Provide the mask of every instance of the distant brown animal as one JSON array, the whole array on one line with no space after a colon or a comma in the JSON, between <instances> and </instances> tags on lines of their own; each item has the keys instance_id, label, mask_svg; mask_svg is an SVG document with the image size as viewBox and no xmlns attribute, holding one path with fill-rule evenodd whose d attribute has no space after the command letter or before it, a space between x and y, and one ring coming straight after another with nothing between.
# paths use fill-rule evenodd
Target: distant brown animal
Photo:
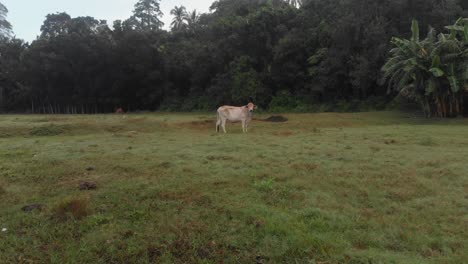
<instances>
[{"instance_id":1,"label":"distant brown animal","mask_svg":"<svg viewBox=\"0 0 468 264\"><path fill-rule=\"evenodd\" d=\"M219 132L220 125L223 129L224 133L226 133L225 125L227 120L234 121L241 121L242 123L243 132L245 133L248 131L248 127L252 119L252 114L254 109L257 109L257 106L250 102L250 103L245 106L238 107L232 106L222 106L218 108L217 112L217 116L216 131Z\"/></svg>"},{"instance_id":2,"label":"distant brown animal","mask_svg":"<svg viewBox=\"0 0 468 264\"><path fill-rule=\"evenodd\" d=\"M119 108L116 110L116 114L120 114L124 113L124 112L123 108Z\"/></svg>"}]
</instances>

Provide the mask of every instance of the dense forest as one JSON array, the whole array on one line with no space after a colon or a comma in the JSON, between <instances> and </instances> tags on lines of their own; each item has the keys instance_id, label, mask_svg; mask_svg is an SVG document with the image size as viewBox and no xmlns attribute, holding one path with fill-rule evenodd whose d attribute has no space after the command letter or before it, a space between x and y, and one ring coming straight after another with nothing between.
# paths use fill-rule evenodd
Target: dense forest
<instances>
[{"instance_id":1,"label":"dense forest","mask_svg":"<svg viewBox=\"0 0 468 264\"><path fill-rule=\"evenodd\" d=\"M468 0L220 0L213 3L209 13L201 14L178 5L169 13L173 18L169 31L163 29L159 0L136 0L132 16L126 20L110 22L91 17L71 17L65 13L50 13L42 24L40 36L30 43L15 38L8 20L8 9L0 2L0 112L67 113L85 113L112 112L121 107L127 111L150 110L178 111L213 110L221 104L244 104L251 100L264 109L296 111L313 111L325 106L332 108L350 104L380 108L402 90L389 88L388 77L382 69L391 55L390 51L396 44L392 37L410 38L415 32L413 19L419 21L418 37L435 31L444 32L461 17L468 17ZM398 53L394 50L392 55L399 57Z\"/></svg>"}]
</instances>

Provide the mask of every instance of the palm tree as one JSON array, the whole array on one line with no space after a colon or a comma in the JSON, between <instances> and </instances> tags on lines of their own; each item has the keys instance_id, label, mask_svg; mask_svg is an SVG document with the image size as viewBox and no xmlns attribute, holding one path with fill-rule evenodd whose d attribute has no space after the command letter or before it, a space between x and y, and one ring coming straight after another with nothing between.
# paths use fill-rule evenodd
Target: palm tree
<instances>
[{"instance_id":1,"label":"palm tree","mask_svg":"<svg viewBox=\"0 0 468 264\"><path fill-rule=\"evenodd\" d=\"M171 24L172 29L176 31L180 31L186 28L187 24L185 22L187 15L186 9L184 6L180 6L180 7L175 6L171 11L170 13L174 16L173 20Z\"/></svg>"},{"instance_id":2,"label":"palm tree","mask_svg":"<svg viewBox=\"0 0 468 264\"><path fill-rule=\"evenodd\" d=\"M194 10L193 11L188 13L186 19L187 22L189 27L194 25L198 23L200 18L200 15L196 12L198 11Z\"/></svg>"},{"instance_id":3,"label":"palm tree","mask_svg":"<svg viewBox=\"0 0 468 264\"><path fill-rule=\"evenodd\" d=\"M450 34L441 34L437 35L435 30L431 28L425 40L420 40L418 22L414 20L412 24L412 39L393 38L391 42L396 47L390 51L391 56L383 67L384 79L388 81L390 91L394 90L401 94L414 99L420 103L427 117L450 117L459 115L462 111L461 101L462 87L466 84L468 71L467 69L468 53L466 42L468 31L468 23L463 18L450 28ZM463 31L457 31L462 27Z\"/></svg>"},{"instance_id":4,"label":"palm tree","mask_svg":"<svg viewBox=\"0 0 468 264\"><path fill-rule=\"evenodd\" d=\"M7 12L8 14L8 10L1 2L0 4L0 36L9 36L11 29L11 24L6 20Z\"/></svg>"},{"instance_id":5,"label":"palm tree","mask_svg":"<svg viewBox=\"0 0 468 264\"><path fill-rule=\"evenodd\" d=\"M286 0L287 3L297 8L301 7L303 4L303 0Z\"/></svg>"},{"instance_id":6,"label":"palm tree","mask_svg":"<svg viewBox=\"0 0 468 264\"><path fill-rule=\"evenodd\" d=\"M198 24L199 26L200 16L195 9L194 11L189 12L185 18L185 20L187 23L187 27L189 31L193 33L194 32L196 31Z\"/></svg>"}]
</instances>

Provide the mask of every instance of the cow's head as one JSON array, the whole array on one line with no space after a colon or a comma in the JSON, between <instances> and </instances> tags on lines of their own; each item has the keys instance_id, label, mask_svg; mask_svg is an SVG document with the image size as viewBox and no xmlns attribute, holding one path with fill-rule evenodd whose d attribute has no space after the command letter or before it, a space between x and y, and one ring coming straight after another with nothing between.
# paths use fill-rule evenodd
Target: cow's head
<instances>
[{"instance_id":1,"label":"cow's head","mask_svg":"<svg viewBox=\"0 0 468 264\"><path fill-rule=\"evenodd\" d=\"M248 103L247 107L249 111L249 112L253 112L253 110L257 109L257 106L250 102L251 103Z\"/></svg>"}]
</instances>

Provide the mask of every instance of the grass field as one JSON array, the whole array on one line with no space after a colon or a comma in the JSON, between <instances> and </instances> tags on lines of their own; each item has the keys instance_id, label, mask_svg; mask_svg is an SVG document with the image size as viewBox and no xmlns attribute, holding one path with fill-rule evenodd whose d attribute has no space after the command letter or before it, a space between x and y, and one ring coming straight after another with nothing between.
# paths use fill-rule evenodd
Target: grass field
<instances>
[{"instance_id":1,"label":"grass field","mask_svg":"<svg viewBox=\"0 0 468 264\"><path fill-rule=\"evenodd\" d=\"M428 120L401 113L380 112L348 114L286 114L290 121L284 123L272 123L254 120L248 134L242 134L240 124L227 124L228 134L215 134L214 114L156 114L77 116L39 116L14 115L0 116L0 230L0 263L379 263L468 263L468 119ZM83 191L78 187L83 180L96 183L98 189ZM36 203L44 205L43 209L24 212L21 207Z\"/></svg>"}]
</instances>

